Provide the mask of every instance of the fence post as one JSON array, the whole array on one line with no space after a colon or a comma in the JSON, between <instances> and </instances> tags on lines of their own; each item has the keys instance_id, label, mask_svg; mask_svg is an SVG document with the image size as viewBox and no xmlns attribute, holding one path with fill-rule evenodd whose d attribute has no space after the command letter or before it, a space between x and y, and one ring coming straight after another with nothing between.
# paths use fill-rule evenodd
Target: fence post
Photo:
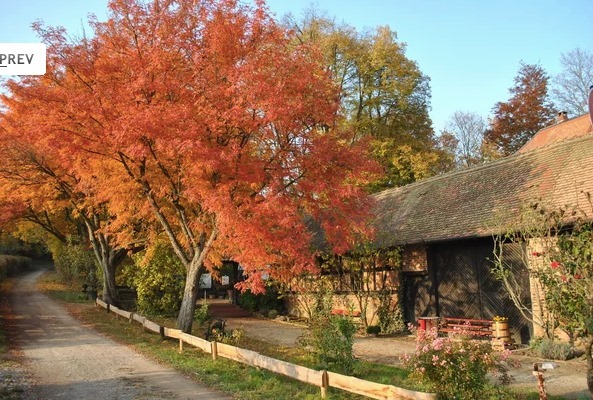
<instances>
[{"instance_id":1,"label":"fence post","mask_svg":"<svg viewBox=\"0 0 593 400\"><path fill-rule=\"evenodd\" d=\"M130 312L129 317L129 323L132 324L133 320L133 314L134 316L133 312Z\"/></svg>"},{"instance_id":2,"label":"fence post","mask_svg":"<svg viewBox=\"0 0 593 400\"><path fill-rule=\"evenodd\" d=\"M180 336L179 341L179 353L181 354L183 351L183 340Z\"/></svg>"},{"instance_id":3,"label":"fence post","mask_svg":"<svg viewBox=\"0 0 593 400\"><path fill-rule=\"evenodd\" d=\"M110 305L111 304L107 303L106 310L107 313L111 312L110 311Z\"/></svg>"},{"instance_id":4,"label":"fence post","mask_svg":"<svg viewBox=\"0 0 593 400\"><path fill-rule=\"evenodd\" d=\"M328 374L326 370L323 370L322 373L321 395L321 398L327 398L327 393L329 385L329 378Z\"/></svg>"},{"instance_id":5,"label":"fence post","mask_svg":"<svg viewBox=\"0 0 593 400\"><path fill-rule=\"evenodd\" d=\"M159 333L161 337L161 341L164 341L165 339L165 330L164 326L159 326Z\"/></svg>"},{"instance_id":6,"label":"fence post","mask_svg":"<svg viewBox=\"0 0 593 400\"><path fill-rule=\"evenodd\" d=\"M217 342L212 340L211 345L212 359L215 360L217 360L218 355L217 346Z\"/></svg>"}]
</instances>

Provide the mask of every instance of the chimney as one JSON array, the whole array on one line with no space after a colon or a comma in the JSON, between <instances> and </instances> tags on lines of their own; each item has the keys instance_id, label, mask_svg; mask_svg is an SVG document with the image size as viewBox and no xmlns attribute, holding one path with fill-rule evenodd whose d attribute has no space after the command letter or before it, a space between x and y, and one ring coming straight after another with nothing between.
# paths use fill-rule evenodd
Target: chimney
<instances>
[{"instance_id":1,"label":"chimney","mask_svg":"<svg viewBox=\"0 0 593 400\"><path fill-rule=\"evenodd\" d=\"M557 119L556 121L558 124L563 122L567 120L568 119L566 111L562 111L558 113Z\"/></svg>"},{"instance_id":2,"label":"chimney","mask_svg":"<svg viewBox=\"0 0 593 400\"><path fill-rule=\"evenodd\" d=\"M592 85L588 88L590 89L589 93L588 102L589 114L592 125L593 125L593 85Z\"/></svg>"}]
</instances>

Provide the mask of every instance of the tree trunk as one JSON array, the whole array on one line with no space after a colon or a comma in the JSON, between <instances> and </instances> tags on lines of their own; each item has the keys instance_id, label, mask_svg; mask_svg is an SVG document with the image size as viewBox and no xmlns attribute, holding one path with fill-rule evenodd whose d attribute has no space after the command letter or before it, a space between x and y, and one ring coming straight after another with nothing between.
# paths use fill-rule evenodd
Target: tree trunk
<instances>
[{"instance_id":1,"label":"tree trunk","mask_svg":"<svg viewBox=\"0 0 593 400\"><path fill-rule=\"evenodd\" d=\"M103 289L102 300L107 303L112 305L119 306L119 295L117 291L116 283L115 279L117 266L112 262L108 262L111 260L102 260L101 265L101 269L103 273Z\"/></svg>"},{"instance_id":2,"label":"tree trunk","mask_svg":"<svg viewBox=\"0 0 593 400\"><path fill-rule=\"evenodd\" d=\"M185 333L191 333L195 310L196 308L196 303L199 291L199 279L202 272L203 261L202 263L200 259L195 259L190 263L186 279L184 293L177 320L177 328L181 330Z\"/></svg>"},{"instance_id":3,"label":"tree trunk","mask_svg":"<svg viewBox=\"0 0 593 400\"><path fill-rule=\"evenodd\" d=\"M586 373L588 389L592 395L593 393L593 360L592 356L593 356L592 352L593 344L593 336L589 336L586 343L585 352L587 367L587 371Z\"/></svg>"}]
</instances>

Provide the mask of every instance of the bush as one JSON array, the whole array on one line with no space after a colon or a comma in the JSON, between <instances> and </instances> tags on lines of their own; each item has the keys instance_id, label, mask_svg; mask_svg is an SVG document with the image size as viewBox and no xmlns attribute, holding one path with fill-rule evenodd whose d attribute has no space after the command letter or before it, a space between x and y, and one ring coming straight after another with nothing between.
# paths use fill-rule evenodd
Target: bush
<instances>
[{"instance_id":1,"label":"bush","mask_svg":"<svg viewBox=\"0 0 593 400\"><path fill-rule=\"evenodd\" d=\"M194 316L194 321L201 327L205 325L207 321L211 318L211 315L209 311L209 306L207 303L203 303L200 307L196 309Z\"/></svg>"},{"instance_id":2,"label":"bush","mask_svg":"<svg viewBox=\"0 0 593 400\"><path fill-rule=\"evenodd\" d=\"M547 359L560 360L568 360L574 358L576 355L573 347L569 343L561 342L546 338L534 339L530 344L530 348L538 357Z\"/></svg>"},{"instance_id":3,"label":"bush","mask_svg":"<svg viewBox=\"0 0 593 400\"><path fill-rule=\"evenodd\" d=\"M489 398L496 390L487 377L490 372L498 372L500 381L507 384L510 380L507 361L510 352L506 351L499 355L493 354L490 342L471 340L460 334L458 338L438 337L436 329L417 335L416 353L412 354L407 354L403 356L404 367L409 370L411 378L421 384L427 385L426 389L436 392L440 398L446 399L469 400L485 398Z\"/></svg>"},{"instance_id":4,"label":"bush","mask_svg":"<svg viewBox=\"0 0 593 400\"><path fill-rule=\"evenodd\" d=\"M51 248L51 252L56 270L62 279L66 282L76 286L81 286L85 284L89 287L96 289L98 285L97 268L96 259L92 250L86 246L78 243L79 238L73 237L69 237L67 243L55 243Z\"/></svg>"},{"instance_id":5,"label":"bush","mask_svg":"<svg viewBox=\"0 0 593 400\"><path fill-rule=\"evenodd\" d=\"M176 316L179 310L183 296L185 281L185 270L179 260L173 253L169 246L159 243L145 251L134 255L135 264L125 272L127 284L135 288L137 293L137 307L140 312L147 315Z\"/></svg>"},{"instance_id":6,"label":"bush","mask_svg":"<svg viewBox=\"0 0 593 400\"><path fill-rule=\"evenodd\" d=\"M12 275L16 271L30 266L30 260L28 257L7 255L0 255L0 280Z\"/></svg>"},{"instance_id":7,"label":"bush","mask_svg":"<svg viewBox=\"0 0 593 400\"><path fill-rule=\"evenodd\" d=\"M350 317L340 315L322 316L316 315L309 322L309 329L305 335L299 339L302 346L310 346L318 368L330 370L346 374L350 374L354 371L355 360L353 354L354 335L356 331L356 326Z\"/></svg>"},{"instance_id":8,"label":"bush","mask_svg":"<svg viewBox=\"0 0 593 400\"><path fill-rule=\"evenodd\" d=\"M270 319L275 319L279 314L279 312L277 310L273 309L269 311L267 317Z\"/></svg>"},{"instance_id":9,"label":"bush","mask_svg":"<svg viewBox=\"0 0 593 400\"><path fill-rule=\"evenodd\" d=\"M385 290L380 293L378 298L379 302L379 305L377 309L377 316L379 320L379 324L381 331L387 334L402 333L407 329L404 321L402 305L403 303L401 288L398 293L398 297L397 301L394 301L391 291Z\"/></svg>"},{"instance_id":10,"label":"bush","mask_svg":"<svg viewBox=\"0 0 593 400\"><path fill-rule=\"evenodd\" d=\"M380 333L381 331L381 327L378 325L368 325L366 329L367 334L374 335L376 335Z\"/></svg>"},{"instance_id":11,"label":"bush","mask_svg":"<svg viewBox=\"0 0 593 400\"><path fill-rule=\"evenodd\" d=\"M267 316L270 310L280 310L284 309L284 305L277 290L272 287L267 287L265 293L256 295L249 290L241 293L238 298L238 304L244 309L253 313L260 312L263 316Z\"/></svg>"}]
</instances>

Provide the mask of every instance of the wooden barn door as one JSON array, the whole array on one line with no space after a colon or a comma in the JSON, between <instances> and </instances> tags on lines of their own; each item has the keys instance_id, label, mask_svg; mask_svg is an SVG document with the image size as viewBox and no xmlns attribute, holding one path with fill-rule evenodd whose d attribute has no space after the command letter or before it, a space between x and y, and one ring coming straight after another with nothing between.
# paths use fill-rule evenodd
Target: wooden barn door
<instances>
[{"instance_id":1,"label":"wooden barn door","mask_svg":"<svg viewBox=\"0 0 593 400\"><path fill-rule=\"evenodd\" d=\"M435 293L432 276L427 274L407 273L403 273L403 286L404 284L403 298L404 318L407 323L416 324L418 317L427 316L435 316L437 312L436 305Z\"/></svg>"},{"instance_id":2,"label":"wooden barn door","mask_svg":"<svg viewBox=\"0 0 593 400\"><path fill-rule=\"evenodd\" d=\"M440 316L462 317L478 319L490 319L496 315L503 315L505 310L504 303L504 295L500 283L494 279L490 271L493 254L493 242L489 240L474 240L433 246L431 250L431 260L436 273L437 299L438 309Z\"/></svg>"},{"instance_id":3,"label":"wooden barn door","mask_svg":"<svg viewBox=\"0 0 593 400\"><path fill-rule=\"evenodd\" d=\"M527 343L531 336L531 325L521 315L506 293L501 283L495 279L491 272L494 244L491 239L476 239L428 246L428 273L422 274L403 273L403 296L404 316L407 322L415 323L420 316L460 317L478 319L491 319L496 315L508 317L512 335L517 342ZM528 273L522 262L520 245L513 244L504 246L504 258L511 266L513 272L524 289L523 295L525 304L529 305L530 298Z\"/></svg>"}]
</instances>

